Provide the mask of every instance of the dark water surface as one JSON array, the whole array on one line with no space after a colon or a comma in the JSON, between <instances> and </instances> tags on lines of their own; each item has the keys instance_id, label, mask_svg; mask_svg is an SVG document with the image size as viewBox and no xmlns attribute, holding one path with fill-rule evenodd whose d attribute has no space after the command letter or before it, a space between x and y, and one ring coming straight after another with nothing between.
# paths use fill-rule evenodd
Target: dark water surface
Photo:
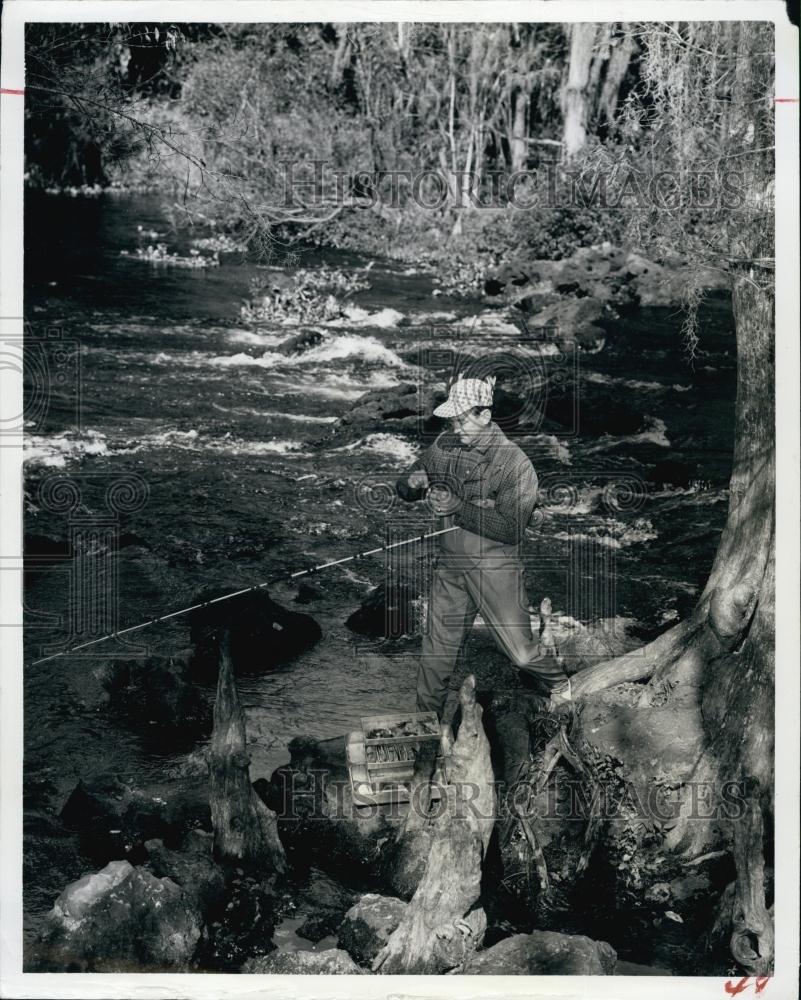
<instances>
[{"instance_id":1,"label":"dark water surface","mask_svg":"<svg viewBox=\"0 0 801 1000\"><path fill-rule=\"evenodd\" d=\"M69 387L55 386L46 407L28 426L26 476L31 506L26 521L30 552L43 557L28 568L26 600L28 660L66 636L69 560L63 557L68 518L45 510L36 491L47 475L63 472L78 484L90 509L98 511L107 485L134 473L147 484L145 506L120 516L119 627L186 605L202 586L240 587L383 543L386 515L357 501L356 483L372 474L391 479L419 453L416 441L373 428L354 441L325 443L336 422L366 390L442 379L448 372L437 349L464 349L465 339L492 345L508 343L512 327L485 304L436 296L431 276L399 263L377 261L368 274L372 289L355 296L351 319L314 327L324 334L322 344L289 358L273 350L298 327L243 324L238 313L252 279L265 271L227 256L219 268L182 271L121 256L137 246L137 227L168 232L156 198L114 196L94 199L30 198L26 213L26 315L32 339L55 329L80 357L82 384L78 408ZM525 444L547 487L544 522L526 549L528 593L535 602L547 594L558 609L579 616L581 609L567 606L566 569L575 545L594 546L614 558L617 615L637 619L645 633L687 612L705 581L725 518L733 432L735 349L729 302L719 298L704 307L699 355L692 366L683 353L676 310L650 309L613 325L600 352L581 354L577 378L570 359L545 358L548 377L571 381L593 432L531 434ZM332 737L357 726L361 715L414 706L414 643L393 657L390 644L355 639L343 623L385 571L382 559L332 570L317 581L324 599L307 609L323 627L324 641L293 663L241 683L256 779L288 759L286 744L296 734ZM101 647L91 656L62 658L25 669L26 775L31 794L58 806L79 777L111 769L139 780L179 780L187 756L110 722L97 706L98 672L113 649ZM681 489L653 484L616 510L601 502L604 483L645 481L657 464L668 460L686 465ZM138 632L135 643L155 653L187 646L185 621ZM47 866L33 866L26 890L31 911L53 905L53 877ZM304 254L300 266L364 267L352 254ZM298 586L286 584L271 589L273 598L290 607ZM642 416L641 427L621 430L620 407ZM186 235L163 237L172 250L186 252ZM468 336L463 321L483 316Z\"/></svg>"}]
</instances>

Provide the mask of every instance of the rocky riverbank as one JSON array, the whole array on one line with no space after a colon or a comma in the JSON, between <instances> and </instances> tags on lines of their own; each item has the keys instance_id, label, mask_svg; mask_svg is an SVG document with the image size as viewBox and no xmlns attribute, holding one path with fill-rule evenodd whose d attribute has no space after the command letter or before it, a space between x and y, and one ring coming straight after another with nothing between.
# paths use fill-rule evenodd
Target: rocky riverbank
<instances>
[{"instance_id":1,"label":"rocky riverbank","mask_svg":"<svg viewBox=\"0 0 801 1000\"><path fill-rule=\"evenodd\" d=\"M486 776L470 779L488 794L487 843L476 857L482 920L474 928L468 911L456 915L456 937L445 935L437 958L415 970L483 974L645 974L707 972L721 942L708 934L734 873L721 829L710 830L704 857L668 852L668 840L690 792L685 787L702 736L696 708L671 705L644 711L633 707L637 685L619 686L569 720L569 745L541 781L543 761L551 752L561 724L544 710L544 699L526 689L480 627L468 643L451 686L462 698L455 717L457 744L470 703L486 749L462 750L471 775L485 753ZM371 974L395 951L395 936L414 925L422 880L447 877L447 858L436 845L462 827L438 805L409 842L410 804L364 807L352 798L343 737L321 741L308 734L291 741L289 762L253 786L276 825L289 869L270 873L221 859L209 805L208 755L197 755L194 772L164 786L137 787L112 774L78 784L51 825L50 835L72 836L81 853L97 866L61 892L26 958L30 970L132 971L136 969ZM585 626L554 616L543 642L575 671L632 646L621 621ZM238 644L252 635L239 607L216 613ZM151 665L148 690L168 676ZM309 626L286 617L286 631L307 631Z\"/></svg>"}]
</instances>

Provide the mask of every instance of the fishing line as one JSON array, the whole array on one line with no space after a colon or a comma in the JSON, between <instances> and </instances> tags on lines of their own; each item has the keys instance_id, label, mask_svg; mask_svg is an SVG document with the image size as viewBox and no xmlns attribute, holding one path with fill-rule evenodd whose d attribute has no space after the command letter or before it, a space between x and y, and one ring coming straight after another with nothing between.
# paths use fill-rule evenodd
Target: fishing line
<instances>
[{"instance_id":1,"label":"fishing line","mask_svg":"<svg viewBox=\"0 0 801 1000\"><path fill-rule=\"evenodd\" d=\"M283 581L295 579L318 572L328 568L416 542L420 542L458 529L457 525L370 549L344 558L316 565L310 568L240 589L236 591L189 606L126 628L117 630L104 636L82 643L34 661L30 665L37 665L59 657L79 651L106 641L171 619L247 593L254 592Z\"/></svg>"}]
</instances>

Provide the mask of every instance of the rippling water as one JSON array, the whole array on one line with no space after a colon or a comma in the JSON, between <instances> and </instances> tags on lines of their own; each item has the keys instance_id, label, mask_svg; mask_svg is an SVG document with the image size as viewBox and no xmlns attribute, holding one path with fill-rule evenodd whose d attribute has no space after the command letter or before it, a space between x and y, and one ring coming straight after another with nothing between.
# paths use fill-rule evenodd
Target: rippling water
<instances>
[{"instance_id":1,"label":"rippling water","mask_svg":"<svg viewBox=\"0 0 801 1000\"><path fill-rule=\"evenodd\" d=\"M204 272L159 268L120 255L136 245L136 226L163 231L166 226L155 198L31 199L27 209L26 314L33 338L56 329L81 359L82 383L79 409L68 389L56 387L48 406L28 427L26 477L32 505L25 530L44 550L67 531L65 517L45 514L35 492L45 475L58 471L75 478L89 498L112 479L134 472L148 484L146 506L123 517L119 560L120 626L187 604L201 586L242 586L384 542L384 520L357 503L355 485L368 473L394 474L413 460L420 446L410 438L372 428L355 440L326 442L336 422L365 391L446 377L438 351L472 342L505 344L514 328L480 303L436 297L431 277L406 266L377 262L345 319L315 326L323 341L299 356L277 353L276 344L299 330L288 325L246 327L238 310L259 267L234 261ZM534 433L523 440L546 487L544 524L526 552L530 598L548 595L566 612L565 570L572 548L583 542L615 553L618 613L653 629L689 609L708 571L725 516L732 443L735 349L729 302L709 302L702 315L701 353L692 367L681 352L680 316L671 310L647 310L614 326L600 351L582 356L576 386L588 430ZM342 624L385 570L378 558L333 570L319 580L324 599L310 610L324 628L324 641L294 662L240 686L254 749L253 778L287 760L287 741L300 732L327 738L355 727L362 715L414 704L413 644L392 657L386 644L355 640ZM62 659L26 669L26 765L29 781L42 783L57 804L80 776L109 768L138 777L174 774L177 758L110 724L97 709L97 668L107 653ZM64 617L69 563L65 558L29 566L26 601L28 658L66 635ZM605 481L645 476L666 458L695 468L681 489L653 486L637 501L612 512L602 501ZM136 644L161 653L187 645L187 627L180 620L138 634ZM361 269L365 262L351 255L315 252L301 263ZM622 432L613 417L621 403L644 418L640 427ZM546 373L575 377L563 359L549 358ZM297 588L280 584L271 595L290 605ZM180 238L166 239L172 249L184 249Z\"/></svg>"}]
</instances>

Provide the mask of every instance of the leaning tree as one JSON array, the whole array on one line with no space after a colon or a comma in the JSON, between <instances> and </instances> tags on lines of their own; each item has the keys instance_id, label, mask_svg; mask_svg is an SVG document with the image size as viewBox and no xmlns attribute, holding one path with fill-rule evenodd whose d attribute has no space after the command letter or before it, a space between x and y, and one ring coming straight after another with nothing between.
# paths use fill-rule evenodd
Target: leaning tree
<instances>
[{"instance_id":1,"label":"leaning tree","mask_svg":"<svg viewBox=\"0 0 801 1000\"><path fill-rule=\"evenodd\" d=\"M754 974L770 972L773 956L773 922L766 905L764 882L763 818L772 816L774 691L775 496L774 383L774 275L773 192L774 170L774 25L763 22L695 22L633 25L641 46L641 84L625 101L617 121L624 143L588 149L583 169L605 171L609 186L629 184L633 170L641 176L646 162L654 163L662 178L651 188L648 203L631 212L631 237L644 248L678 253L687 263L688 318L683 331L691 355L698 343L695 316L700 295L699 269L710 266L726 270L730 280L737 347L737 387L734 427L734 451L727 520L709 578L691 614L643 648L588 668L573 678L574 699L585 699L620 682L645 681L639 705L644 709L667 698L699 701L702 715L705 746L692 778L718 783L736 779L744 791L744 815L733 824L733 852L737 870L731 948L739 964ZM672 847L700 854L709 826L684 820L671 833Z\"/></svg>"}]
</instances>

